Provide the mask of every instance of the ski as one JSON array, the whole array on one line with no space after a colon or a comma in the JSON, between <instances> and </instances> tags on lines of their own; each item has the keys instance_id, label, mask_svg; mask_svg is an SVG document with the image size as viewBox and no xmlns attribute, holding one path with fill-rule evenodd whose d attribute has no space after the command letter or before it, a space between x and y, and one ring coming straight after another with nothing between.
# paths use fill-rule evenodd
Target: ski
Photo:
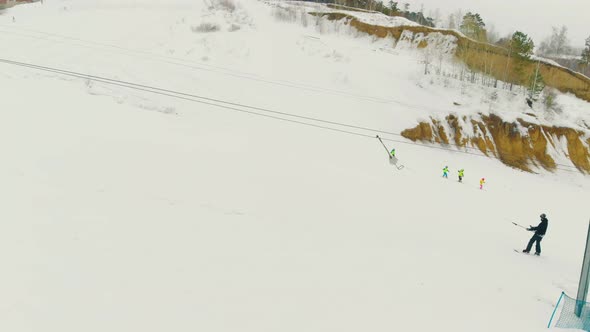
<instances>
[{"instance_id":1,"label":"ski","mask_svg":"<svg viewBox=\"0 0 590 332\"><path fill-rule=\"evenodd\" d=\"M533 253L534 254L522 252L522 250L514 249L513 249L515 252L525 255L540 257L540 255L536 255Z\"/></svg>"}]
</instances>

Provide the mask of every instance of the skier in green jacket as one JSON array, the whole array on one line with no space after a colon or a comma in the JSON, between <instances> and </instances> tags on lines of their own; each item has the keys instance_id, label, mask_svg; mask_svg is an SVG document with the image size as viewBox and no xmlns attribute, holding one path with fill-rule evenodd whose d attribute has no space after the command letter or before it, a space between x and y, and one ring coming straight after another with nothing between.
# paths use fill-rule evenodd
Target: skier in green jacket
<instances>
[{"instance_id":1,"label":"skier in green jacket","mask_svg":"<svg viewBox=\"0 0 590 332\"><path fill-rule=\"evenodd\" d=\"M464 177L464 169L460 169L458 172L459 183L460 182L462 182L462 178Z\"/></svg>"}]
</instances>

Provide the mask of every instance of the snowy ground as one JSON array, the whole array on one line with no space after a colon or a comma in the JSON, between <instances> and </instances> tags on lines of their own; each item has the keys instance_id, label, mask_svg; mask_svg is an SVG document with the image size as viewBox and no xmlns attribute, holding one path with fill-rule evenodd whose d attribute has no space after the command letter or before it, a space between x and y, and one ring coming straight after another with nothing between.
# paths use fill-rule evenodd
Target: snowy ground
<instances>
[{"instance_id":1,"label":"snowy ground","mask_svg":"<svg viewBox=\"0 0 590 332\"><path fill-rule=\"evenodd\" d=\"M1 201L0 256L4 266L0 275L0 331L543 331L561 290L574 296L588 223L587 205L590 180L574 172L530 174L510 169L496 160L408 144L394 144L404 170L394 171L377 140L330 131L128 89L0 64ZM392 48L389 42L345 36L346 30L330 34L273 19L271 7L252 1L239 2L236 10L210 9L192 1L135 1L45 0L43 4L22 5L0 17L1 57L136 82L279 111L396 132L414 125L419 117L454 111L452 101L460 97L466 113L488 110L488 105L478 106L485 94L474 87L467 95L424 80L416 52ZM523 247L531 234L509 223L535 224L543 211L551 221L541 257L529 257L512 251ZM504 116L523 112L507 98L500 102ZM588 110L588 104L564 95L577 109L574 122ZM454 180L458 167L466 170L465 184ZM217 25L219 31L203 33L201 23ZM451 167L451 179L441 179L441 168ZM485 190L479 190L478 179L486 177Z\"/></svg>"}]
</instances>

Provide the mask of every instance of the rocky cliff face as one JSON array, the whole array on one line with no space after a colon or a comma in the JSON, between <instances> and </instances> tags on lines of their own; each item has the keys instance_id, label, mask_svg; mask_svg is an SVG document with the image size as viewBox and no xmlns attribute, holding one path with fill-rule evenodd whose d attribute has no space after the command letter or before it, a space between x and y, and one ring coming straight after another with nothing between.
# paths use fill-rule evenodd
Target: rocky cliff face
<instances>
[{"instance_id":1,"label":"rocky cliff face","mask_svg":"<svg viewBox=\"0 0 590 332\"><path fill-rule=\"evenodd\" d=\"M474 41L453 30L438 29L422 26L407 26L387 27L365 23L348 14L335 12L329 13L317 13L311 12L312 15L321 16L333 21L342 21L361 32L380 38L392 37L399 41L411 42L418 48L425 48L433 42L439 43L442 35L445 39L452 39L455 47L453 51L454 56L474 71L483 72L499 80L506 80L514 84L526 83L529 77L537 68L537 63L533 61L527 61L522 64L522 75L516 71L514 58L509 50L495 45ZM590 78L566 68L547 63L541 62L538 68L547 85L565 93L571 93L583 100L590 101Z\"/></svg>"},{"instance_id":2,"label":"rocky cliff face","mask_svg":"<svg viewBox=\"0 0 590 332\"><path fill-rule=\"evenodd\" d=\"M558 166L554 158L561 155L569 159L580 172L590 174L590 131L577 130L569 128L534 124L518 118L515 122L507 122L495 114L487 115L479 114L471 117L449 115L442 119L436 119L431 117L430 122L421 122L416 127L402 131L403 136L413 141L419 141L452 145L464 150L476 149L489 156L496 157L507 165L530 172L537 166L552 171L556 170Z\"/></svg>"}]
</instances>

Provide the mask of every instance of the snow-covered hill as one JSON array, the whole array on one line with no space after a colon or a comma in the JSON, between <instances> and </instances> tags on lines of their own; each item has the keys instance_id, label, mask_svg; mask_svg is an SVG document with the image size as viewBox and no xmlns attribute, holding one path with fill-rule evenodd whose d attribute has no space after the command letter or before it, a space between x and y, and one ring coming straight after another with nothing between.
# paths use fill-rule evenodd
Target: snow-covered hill
<instances>
[{"instance_id":1,"label":"snow-covered hill","mask_svg":"<svg viewBox=\"0 0 590 332\"><path fill-rule=\"evenodd\" d=\"M410 143L399 136L383 134L405 167L401 172L392 168L372 129L397 133L416 124L417 119L454 111L453 101L460 101L466 114L489 109L480 103L486 94L477 88L457 89L424 79L420 52L412 48L393 48L391 42L354 34L325 21L306 27L277 20L274 6L254 1L201 3L187 0L48 1L16 7L0 17L1 58L141 84L193 95L168 96L0 62L1 201L0 256L4 266L0 275L0 331L425 331L543 331L560 291L575 294L588 220L586 207L590 181L576 172L530 174L516 171L493 159ZM536 224L540 213L547 213L550 223L541 258L514 253L525 245L531 235L510 223ZM521 111L506 96L497 109L504 117ZM565 96L583 114L587 103ZM466 169L464 184L454 179L458 168ZM444 165L451 167L451 179L440 178ZM477 183L485 176L484 191ZM344 128L334 122L357 126ZM323 119L333 124L300 117Z\"/></svg>"}]
</instances>

